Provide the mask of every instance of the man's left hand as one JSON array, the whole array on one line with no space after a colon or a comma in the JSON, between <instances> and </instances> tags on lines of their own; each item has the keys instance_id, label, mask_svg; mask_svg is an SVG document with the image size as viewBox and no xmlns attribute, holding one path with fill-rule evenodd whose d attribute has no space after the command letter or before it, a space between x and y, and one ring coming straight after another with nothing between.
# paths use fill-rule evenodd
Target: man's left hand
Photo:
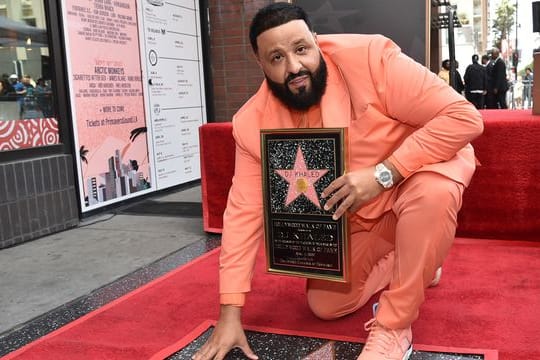
<instances>
[{"instance_id":1,"label":"man's left hand","mask_svg":"<svg viewBox=\"0 0 540 360\"><path fill-rule=\"evenodd\" d=\"M384 189L374 178L375 167L368 167L348 173L336 179L322 192L321 196L325 198L331 195L324 207L327 210L337 205L337 209L334 213L333 218L335 220L339 219L346 211L353 212L357 211L361 206L367 203L379 195Z\"/></svg>"}]
</instances>

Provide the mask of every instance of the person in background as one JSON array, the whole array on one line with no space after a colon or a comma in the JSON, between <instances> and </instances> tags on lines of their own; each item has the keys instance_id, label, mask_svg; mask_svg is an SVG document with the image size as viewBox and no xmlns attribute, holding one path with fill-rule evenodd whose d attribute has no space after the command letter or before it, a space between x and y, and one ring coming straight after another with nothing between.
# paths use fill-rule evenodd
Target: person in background
<instances>
[{"instance_id":1,"label":"person in background","mask_svg":"<svg viewBox=\"0 0 540 360\"><path fill-rule=\"evenodd\" d=\"M441 63L442 67L438 74L441 79L445 80L446 83L450 85L450 59L446 59ZM463 94L464 86L462 78L458 70L459 64L456 60L456 66L454 78L454 81L452 85L455 90L460 94Z\"/></svg>"},{"instance_id":2,"label":"person in background","mask_svg":"<svg viewBox=\"0 0 540 360\"><path fill-rule=\"evenodd\" d=\"M44 79L43 78L39 78L36 82L36 91L44 92L48 92L50 91L50 87L48 87Z\"/></svg>"},{"instance_id":3,"label":"person in background","mask_svg":"<svg viewBox=\"0 0 540 360\"><path fill-rule=\"evenodd\" d=\"M27 89L31 88L35 88L36 84L35 82L30 75L27 74L23 76L21 81L23 84Z\"/></svg>"},{"instance_id":4,"label":"person in background","mask_svg":"<svg viewBox=\"0 0 540 360\"><path fill-rule=\"evenodd\" d=\"M464 90L465 88L463 80L461 75L459 72L459 63L460 62L456 61L455 78L454 84L454 88L458 93L463 95Z\"/></svg>"},{"instance_id":5,"label":"person in background","mask_svg":"<svg viewBox=\"0 0 540 360\"><path fill-rule=\"evenodd\" d=\"M450 60L448 59L444 59L441 64L441 68L438 74L438 77L442 79L449 85L450 85Z\"/></svg>"},{"instance_id":6,"label":"person in background","mask_svg":"<svg viewBox=\"0 0 540 360\"><path fill-rule=\"evenodd\" d=\"M2 96L2 97L7 95L9 91L9 86L7 80L4 79L0 79L0 96Z\"/></svg>"},{"instance_id":7,"label":"person in background","mask_svg":"<svg viewBox=\"0 0 540 360\"><path fill-rule=\"evenodd\" d=\"M527 107L527 109L531 108L532 98L532 88L534 79L534 75L531 68L527 67L525 71L525 75L524 75L522 80L523 86L522 96L523 106L525 109L525 102L527 101L526 109Z\"/></svg>"},{"instance_id":8,"label":"person in background","mask_svg":"<svg viewBox=\"0 0 540 360\"><path fill-rule=\"evenodd\" d=\"M9 76L9 82L11 85L15 95L16 96L19 109L19 118L23 119L24 105L24 100L27 93L27 89L23 83L21 82L16 74L13 74Z\"/></svg>"},{"instance_id":9,"label":"person in background","mask_svg":"<svg viewBox=\"0 0 540 360\"><path fill-rule=\"evenodd\" d=\"M476 54L472 56L472 63L467 67L464 75L465 89L465 97L478 109L484 108L484 98L487 93L487 77L486 68L478 62L479 58Z\"/></svg>"},{"instance_id":10,"label":"person in background","mask_svg":"<svg viewBox=\"0 0 540 360\"><path fill-rule=\"evenodd\" d=\"M4 94L6 95L15 94L15 90L14 90L12 85L10 81L10 77L9 75L4 73L1 78L2 82L4 85Z\"/></svg>"},{"instance_id":11,"label":"person in background","mask_svg":"<svg viewBox=\"0 0 540 360\"><path fill-rule=\"evenodd\" d=\"M491 61L487 64L488 82L488 86L486 98L486 107L489 109L507 109L506 95L508 88L508 83L506 71L506 66L504 61L500 56L500 52L498 48L494 47L491 52Z\"/></svg>"},{"instance_id":12,"label":"person in background","mask_svg":"<svg viewBox=\"0 0 540 360\"><path fill-rule=\"evenodd\" d=\"M16 74L13 74L9 76L9 82L13 90L16 94L24 96L26 93L26 89L25 85L21 82Z\"/></svg>"},{"instance_id":13,"label":"person in background","mask_svg":"<svg viewBox=\"0 0 540 360\"><path fill-rule=\"evenodd\" d=\"M43 78L39 78L36 83L35 92L34 96L36 97L37 104L42 111L44 117L50 117L54 116L53 112L52 99L52 92L49 86L48 86Z\"/></svg>"},{"instance_id":14,"label":"person in background","mask_svg":"<svg viewBox=\"0 0 540 360\"><path fill-rule=\"evenodd\" d=\"M511 95L512 96L510 100L511 102L511 107L509 108L516 109L523 109L523 93L524 89L522 76L518 76L516 80L514 81L512 86L513 88Z\"/></svg>"},{"instance_id":15,"label":"person in background","mask_svg":"<svg viewBox=\"0 0 540 360\"><path fill-rule=\"evenodd\" d=\"M345 216L350 224L351 262L350 280L347 284L310 278L305 285L307 303L315 315L324 320L332 320L354 312L367 304L374 294L383 289L372 319L365 323L369 335L358 360L392 359L407 360L412 351L412 324L419 315L425 289L432 283L453 242L462 195L473 174L476 163L471 141L483 132L482 118L475 108L425 67L408 57L390 40L380 35L341 34L337 35L316 35L305 11L294 4L275 2L259 10L250 24L250 40L256 60L265 76L260 88L233 117L233 134L236 144L235 170L224 218L219 270L220 314L217 324L206 342L192 357L196 360L222 360L233 347L239 347L250 360L258 358L248 344L241 320L243 308L250 291L255 261L264 236L260 136L261 129L307 128L347 128L349 132L347 172L330 183L320 194L325 210L332 211L334 220Z\"/></svg>"},{"instance_id":16,"label":"person in background","mask_svg":"<svg viewBox=\"0 0 540 360\"><path fill-rule=\"evenodd\" d=\"M486 70L486 76L488 89L491 79L490 74L487 68L491 60L489 59L491 59L490 55L486 54L485 54L481 56L481 61L482 67L483 65ZM487 99L488 95L487 90L486 93L483 98L484 102L484 108L486 108Z\"/></svg>"}]
</instances>

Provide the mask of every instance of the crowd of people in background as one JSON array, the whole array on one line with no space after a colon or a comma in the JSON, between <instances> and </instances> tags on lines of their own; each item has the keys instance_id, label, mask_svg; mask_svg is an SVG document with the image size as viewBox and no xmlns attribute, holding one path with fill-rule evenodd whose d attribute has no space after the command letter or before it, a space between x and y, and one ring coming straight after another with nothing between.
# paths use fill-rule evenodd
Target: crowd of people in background
<instances>
[{"instance_id":1,"label":"crowd of people in background","mask_svg":"<svg viewBox=\"0 0 540 360\"><path fill-rule=\"evenodd\" d=\"M52 98L52 91L50 86L43 78L39 78L36 82L30 75L19 76L15 74L3 74L0 80L0 101L5 102L16 102L18 106L19 119L50 117L54 116L54 112Z\"/></svg>"},{"instance_id":2,"label":"crowd of people in background","mask_svg":"<svg viewBox=\"0 0 540 360\"><path fill-rule=\"evenodd\" d=\"M455 89L459 93L463 95L478 109L505 109L509 108L509 101L512 108L529 109L532 105L532 88L534 77L531 67L526 67L524 76L518 76L516 80L512 81L508 79L505 61L501 58L499 48L493 48L488 55L484 55L480 58L477 54L473 54L471 64L467 66L462 79L459 69L459 63L455 61L455 69L453 81L450 81L450 68L451 64L449 59L443 60L438 75Z\"/></svg>"}]
</instances>

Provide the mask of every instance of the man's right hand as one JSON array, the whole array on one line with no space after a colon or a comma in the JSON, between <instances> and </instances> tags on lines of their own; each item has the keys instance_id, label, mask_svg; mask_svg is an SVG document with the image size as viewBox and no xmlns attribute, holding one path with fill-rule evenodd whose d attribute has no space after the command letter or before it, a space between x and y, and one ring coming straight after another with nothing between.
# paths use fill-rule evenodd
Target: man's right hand
<instances>
[{"instance_id":1,"label":"man's right hand","mask_svg":"<svg viewBox=\"0 0 540 360\"><path fill-rule=\"evenodd\" d=\"M193 360L220 360L224 359L228 352L232 349L236 347L240 348L249 359L255 360L259 358L251 349L247 341L241 322L241 307L229 305L221 305L219 319L212 334L205 344L192 357Z\"/></svg>"}]
</instances>

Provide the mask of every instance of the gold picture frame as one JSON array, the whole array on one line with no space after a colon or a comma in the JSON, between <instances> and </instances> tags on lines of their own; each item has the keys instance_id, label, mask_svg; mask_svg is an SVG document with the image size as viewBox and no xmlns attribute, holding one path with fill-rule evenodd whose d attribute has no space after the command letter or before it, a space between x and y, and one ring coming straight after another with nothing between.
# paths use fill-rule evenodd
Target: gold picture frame
<instances>
[{"instance_id":1,"label":"gold picture frame","mask_svg":"<svg viewBox=\"0 0 540 360\"><path fill-rule=\"evenodd\" d=\"M261 130L261 153L263 192L265 240L267 271L271 273L342 282L347 282L350 271L350 254L349 229L346 215L337 220L332 219L334 209L324 210L325 199L321 198L320 194L330 183L346 171L347 157L347 129L339 128L295 129Z\"/></svg>"}]
</instances>

